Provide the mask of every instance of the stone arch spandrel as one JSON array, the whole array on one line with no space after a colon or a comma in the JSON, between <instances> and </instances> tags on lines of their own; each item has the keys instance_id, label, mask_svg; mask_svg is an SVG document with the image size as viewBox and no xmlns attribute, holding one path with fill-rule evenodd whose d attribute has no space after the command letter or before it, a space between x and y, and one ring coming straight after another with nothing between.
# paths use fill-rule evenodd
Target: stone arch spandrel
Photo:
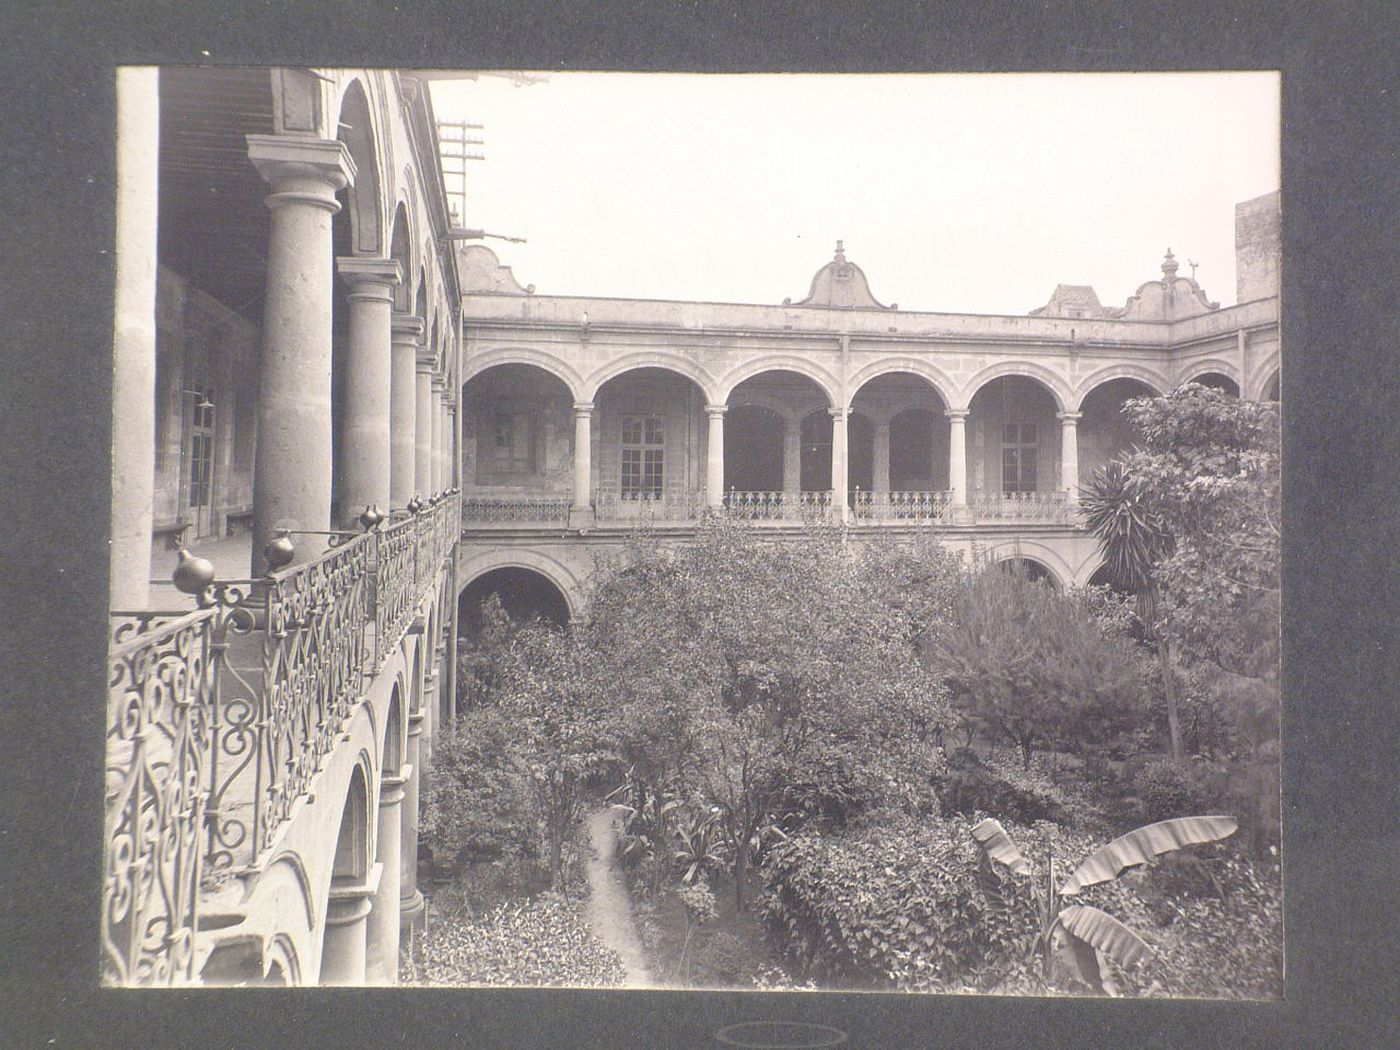
<instances>
[{"instance_id":1,"label":"stone arch spandrel","mask_svg":"<svg viewBox=\"0 0 1400 1050\"><path fill-rule=\"evenodd\" d=\"M930 362L910 357L889 357L868 363L853 375L848 383L852 402L866 384L884 375L895 374L910 374L927 382L942 401L945 408L951 407L958 387L953 379Z\"/></svg>"},{"instance_id":2,"label":"stone arch spandrel","mask_svg":"<svg viewBox=\"0 0 1400 1050\"><path fill-rule=\"evenodd\" d=\"M830 370L812 361L792 355L759 356L734 367L717 382L716 404L727 403L736 388L745 381L767 372L790 372L804 376L815 382L827 399L829 408L840 405L840 382Z\"/></svg>"},{"instance_id":3,"label":"stone arch spandrel","mask_svg":"<svg viewBox=\"0 0 1400 1050\"><path fill-rule=\"evenodd\" d=\"M1249 393L1251 400L1262 401L1267 399L1267 395L1276 383L1280 383L1281 372L1279 355L1275 353L1259 363L1256 369L1256 379Z\"/></svg>"},{"instance_id":4,"label":"stone arch spandrel","mask_svg":"<svg viewBox=\"0 0 1400 1050\"><path fill-rule=\"evenodd\" d=\"M466 559L460 567L458 575L459 582L458 599L470 584L485 573L501 568L519 568L535 571L550 581L564 597L571 623L581 614L583 602L583 583L574 572L562 562L544 553L524 548L498 548L480 552Z\"/></svg>"},{"instance_id":5,"label":"stone arch spandrel","mask_svg":"<svg viewBox=\"0 0 1400 1050\"><path fill-rule=\"evenodd\" d=\"M1035 362L1016 360L1010 360L995 363L981 370L962 386L957 404L950 404L949 408L960 409L968 408L976 394L989 383L997 379L1012 376L1017 376L1034 380L1046 388L1055 402L1057 411L1064 412L1073 400L1068 382L1060 375L1046 366Z\"/></svg>"},{"instance_id":6,"label":"stone arch spandrel","mask_svg":"<svg viewBox=\"0 0 1400 1050\"><path fill-rule=\"evenodd\" d=\"M630 372L645 369L656 369L673 373L690 380L697 385L708 402L716 403L717 384L712 376L702 367L686 356L661 350L653 350L628 354L610 361L587 376L582 387L585 401L593 401L602 387L609 381Z\"/></svg>"}]
</instances>

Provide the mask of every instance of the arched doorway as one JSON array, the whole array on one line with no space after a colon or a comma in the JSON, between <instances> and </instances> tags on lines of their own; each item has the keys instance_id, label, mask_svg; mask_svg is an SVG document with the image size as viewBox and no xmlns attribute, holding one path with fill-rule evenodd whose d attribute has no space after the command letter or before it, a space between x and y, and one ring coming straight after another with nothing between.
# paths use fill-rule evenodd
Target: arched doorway
<instances>
[{"instance_id":1,"label":"arched doorway","mask_svg":"<svg viewBox=\"0 0 1400 1050\"><path fill-rule=\"evenodd\" d=\"M469 640L479 635L482 625L482 605L494 596L514 623L521 624L538 621L563 627L571 621L566 597L557 585L541 572L524 567L510 566L490 570L473 579L462 591L458 601L459 633L464 640Z\"/></svg>"},{"instance_id":2,"label":"arched doorway","mask_svg":"<svg viewBox=\"0 0 1400 1050\"><path fill-rule=\"evenodd\" d=\"M1039 380L1025 375L1007 375L989 380L970 400L966 439L968 496L979 521L1060 521L1066 511L1067 497L1061 482L1061 426L1056 414L1061 410L1052 391Z\"/></svg>"}]
</instances>

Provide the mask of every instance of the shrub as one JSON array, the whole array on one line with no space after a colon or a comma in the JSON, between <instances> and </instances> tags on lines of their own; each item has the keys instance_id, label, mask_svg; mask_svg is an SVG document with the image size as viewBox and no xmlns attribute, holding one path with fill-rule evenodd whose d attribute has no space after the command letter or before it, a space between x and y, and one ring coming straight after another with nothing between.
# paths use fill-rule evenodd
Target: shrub
<instances>
[{"instance_id":1,"label":"shrub","mask_svg":"<svg viewBox=\"0 0 1400 1050\"><path fill-rule=\"evenodd\" d=\"M939 801L945 813L956 813L969 817L978 812L995 813L1017 823L1032 823L1042 820L1060 821L1062 808L1060 802L1046 793L1029 786L1019 786L992 769L969 748L960 748L949 755L947 775L938 786Z\"/></svg>"},{"instance_id":2,"label":"shrub","mask_svg":"<svg viewBox=\"0 0 1400 1050\"><path fill-rule=\"evenodd\" d=\"M420 826L420 841L429 847L438 861L476 861L503 858L535 858L539 852L540 837L527 781L504 760L512 730L501 710L487 706L462 713L457 728L438 737L434 749L433 775L428 780Z\"/></svg>"},{"instance_id":3,"label":"shrub","mask_svg":"<svg viewBox=\"0 0 1400 1050\"><path fill-rule=\"evenodd\" d=\"M1134 770L1130 769L1130 788L1135 794L1135 820L1139 823L1150 823L1189 813L1215 812L1222 807L1213 772L1203 763L1175 762L1166 757L1154 757L1146 761Z\"/></svg>"},{"instance_id":4,"label":"shrub","mask_svg":"<svg viewBox=\"0 0 1400 1050\"><path fill-rule=\"evenodd\" d=\"M457 985L618 986L625 980L625 970L618 954L598 940L570 906L557 894L547 893L521 903L499 907L476 919L459 916L429 924L421 942L419 982L437 985Z\"/></svg>"},{"instance_id":5,"label":"shrub","mask_svg":"<svg viewBox=\"0 0 1400 1050\"><path fill-rule=\"evenodd\" d=\"M998 871L1007 909L991 906L977 879L979 852L971 836L969 822L956 818L897 826L874 827L860 833L826 838L800 834L774 849L766 867L767 886L760 912L771 932L787 946L802 970L851 985L912 991L1004 990L1030 978L1029 966L1037 922L1027 883ZM1061 865L1077 864L1099 840L1044 823L1014 830L1017 841L1038 859L1050 851ZM1150 920L1145 906L1127 885L1116 883L1084 891L1083 902L1101 904L1134 926Z\"/></svg>"}]
</instances>

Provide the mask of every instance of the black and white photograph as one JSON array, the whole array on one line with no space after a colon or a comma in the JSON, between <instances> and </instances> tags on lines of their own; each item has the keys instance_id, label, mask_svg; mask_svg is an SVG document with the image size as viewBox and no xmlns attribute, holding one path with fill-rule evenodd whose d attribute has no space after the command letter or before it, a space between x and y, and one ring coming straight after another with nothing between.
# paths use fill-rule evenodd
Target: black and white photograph
<instances>
[{"instance_id":1,"label":"black and white photograph","mask_svg":"<svg viewBox=\"0 0 1400 1050\"><path fill-rule=\"evenodd\" d=\"M102 986L702 989L1277 1001L1284 995L1280 664L1282 218L1279 73L733 74L174 65L117 67L110 603L99 953Z\"/></svg>"}]
</instances>

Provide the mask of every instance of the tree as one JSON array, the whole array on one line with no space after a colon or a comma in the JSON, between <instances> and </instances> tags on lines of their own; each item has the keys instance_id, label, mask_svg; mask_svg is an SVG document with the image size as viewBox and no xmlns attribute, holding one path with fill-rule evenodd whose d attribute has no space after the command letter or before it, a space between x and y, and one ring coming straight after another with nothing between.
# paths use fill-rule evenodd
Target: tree
<instances>
[{"instance_id":1,"label":"tree","mask_svg":"<svg viewBox=\"0 0 1400 1050\"><path fill-rule=\"evenodd\" d=\"M1173 685L1167 653L1216 670L1214 692L1232 702L1239 723L1255 747L1276 733L1279 641L1280 498L1278 410L1276 404L1245 401L1196 384L1186 384L1167 396L1129 400L1124 410L1140 444L1097 479L1085 506L1118 583L1148 597L1143 618L1164 653L1164 680ZM1169 719L1173 716L1175 693L1168 691ZM1173 733L1173 754L1179 754L1179 738Z\"/></svg>"},{"instance_id":2,"label":"tree","mask_svg":"<svg viewBox=\"0 0 1400 1050\"><path fill-rule=\"evenodd\" d=\"M1083 889L1116 879L1126 871L1188 846L1217 842L1235 833L1239 826L1233 817L1212 815L1175 818L1144 826L1115 839L1091 854L1057 887L1053 857L1047 861L1044 886L1030 883L1040 922L1036 943L1041 954L1043 979L1052 983L1057 972L1066 974L1097 992L1117 993L1103 962L1106 955L1127 970L1151 954L1147 945L1134 931L1101 909L1081 903L1061 908L1062 898L1075 896ZM970 830L982 853L978 879L992 911L1006 911L1006 899L990 865L994 860L1018 876L1032 876L1032 867L998 821L987 818Z\"/></svg>"},{"instance_id":3,"label":"tree","mask_svg":"<svg viewBox=\"0 0 1400 1050\"><path fill-rule=\"evenodd\" d=\"M1138 616L1158 653L1166 705L1171 753L1175 761L1184 759L1175 676L1171 667L1170 645L1158 630L1158 588L1156 570L1159 563L1171 550L1171 539L1160 518L1149 508L1139 479L1127 472L1121 461L1113 460L1096 472L1081 505L1088 528L1098 537L1113 586L1136 596Z\"/></svg>"},{"instance_id":4,"label":"tree","mask_svg":"<svg viewBox=\"0 0 1400 1050\"><path fill-rule=\"evenodd\" d=\"M1130 641L1105 632L1078 599L1026 578L989 567L968 574L955 608L955 618L934 643L933 656L951 688L956 703L970 721L1017 744L1027 769L1035 748L1059 742L1074 749L1107 742L1136 722L1143 698L1141 676Z\"/></svg>"},{"instance_id":5,"label":"tree","mask_svg":"<svg viewBox=\"0 0 1400 1050\"><path fill-rule=\"evenodd\" d=\"M717 808L733 867L736 902L743 908L749 870L764 830L804 804L823 810L825 797L917 807L932 800L931 779L942 767L934 736L948 714L946 695L936 677L917 659L910 617L879 597L880 579L830 532L816 529L799 540L766 541L758 530L739 523L713 521L701 526L695 541L668 551L643 540L601 578L591 598L587 630L617 717L618 744L635 777ZM792 786L808 784L816 800L794 801Z\"/></svg>"}]
</instances>

